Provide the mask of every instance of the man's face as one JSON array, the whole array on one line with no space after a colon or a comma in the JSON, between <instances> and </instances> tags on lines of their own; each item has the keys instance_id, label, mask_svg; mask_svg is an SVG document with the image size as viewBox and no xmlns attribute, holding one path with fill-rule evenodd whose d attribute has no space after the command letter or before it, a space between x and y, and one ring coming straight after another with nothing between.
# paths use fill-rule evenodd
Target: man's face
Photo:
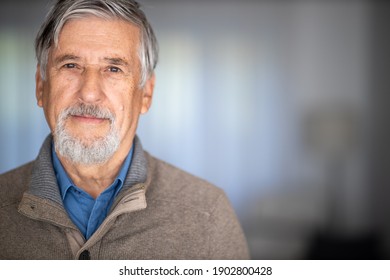
<instances>
[{"instance_id":1,"label":"man's face","mask_svg":"<svg viewBox=\"0 0 390 280\"><path fill-rule=\"evenodd\" d=\"M66 23L60 33L57 47L53 46L49 54L45 80L42 80L37 69L36 82L36 93L38 105L43 107L48 124L56 139L56 132L60 125L66 133L87 147L115 132L119 141L119 150L114 152L123 156L130 149L140 114L147 112L151 104L154 82L154 77L148 80L143 88L139 87L141 69L138 54L140 38L140 32L138 27L120 20L107 20L94 17L88 17L81 19L72 19ZM94 113L97 108L98 114ZM64 115L66 109L68 113Z\"/></svg>"}]
</instances>

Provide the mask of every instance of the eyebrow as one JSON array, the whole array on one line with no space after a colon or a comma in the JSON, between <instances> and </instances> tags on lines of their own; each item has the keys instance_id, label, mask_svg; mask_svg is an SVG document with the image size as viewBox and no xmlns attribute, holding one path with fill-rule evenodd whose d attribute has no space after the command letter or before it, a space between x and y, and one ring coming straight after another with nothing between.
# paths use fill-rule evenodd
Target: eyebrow
<instances>
[{"instance_id":1,"label":"eyebrow","mask_svg":"<svg viewBox=\"0 0 390 280\"><path fill-rule=\"evenodd\" d=\"M124 59L117 57L104 57L103 60L110 64L121 66L121 65L124 66L128 67L129 65L129 63ZM65 54L55 58L55 64L60 64L64 62L65 61L71 60L78 61L81 59L80 57L72 54Z\"/></svg>"},{"instance_id":2,"label":"eyebrow","mask_svg":"<svg viewBox=\"0 0 390 280\"><path fill-rule=\"evenodd\" d=\"M109 63L115 65L129 66L129 63L125 60L121 58L115 57L105 57L104 60Z\"/></svg>"},{"instance_id":3,"label":"eyebrow","mask_svg":"<svg viewBox=\"0 0 390 280\"><path fill-rule=\"evenodd\" d=\"M80 57L70 54L65 54L60 56L55 59L55 64L60 64L65 61L70 60L80 60Z\"/></svg>"}]
</instances>

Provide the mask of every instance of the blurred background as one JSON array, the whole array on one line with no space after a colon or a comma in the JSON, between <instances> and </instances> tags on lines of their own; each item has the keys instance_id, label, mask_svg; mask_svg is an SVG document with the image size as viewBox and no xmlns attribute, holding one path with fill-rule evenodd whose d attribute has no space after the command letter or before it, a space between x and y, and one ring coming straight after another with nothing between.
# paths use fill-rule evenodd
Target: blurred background
<instances>
[{"instance_id":1,"label":"blurred background","mask_svg":"<svg viewBox=\"0 0 390 280\"><path fill-rule=\"evenodd\" d=\"M216 0L212 1L147 0L140 1L155 30L160 46L160 60L156 70L157 82L152 110L141 118L138 131L145 149L160 158L213 183L225 190L233 205L246 234L253 259L381 259L390 257L389 180L389 132L389 79L386 74L390 66L388 56L389 47L390 7L385 1L250 1ZM0 4L0 159L0 174L35 158L43 140L49 132L42 111L36 106L34 77L36 64L33 47L34 37L50 5L50 1L7 0Z\"/></svg>"}]
</instances>

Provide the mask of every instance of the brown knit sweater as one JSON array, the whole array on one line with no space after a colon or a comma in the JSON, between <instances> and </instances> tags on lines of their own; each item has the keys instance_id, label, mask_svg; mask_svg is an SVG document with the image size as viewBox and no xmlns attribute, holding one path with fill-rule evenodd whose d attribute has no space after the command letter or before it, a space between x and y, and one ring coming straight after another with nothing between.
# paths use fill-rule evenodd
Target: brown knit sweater
<instances>
[{"instance_id":1,"label":"brown knit sweater","mask_svg":"<svg viewBox=\"0 0 390 280\"><path fill-rule=\"evenodd\" d=\"M0 176L0 259L249 259L248 249L241 227L229 202L223 191L206 182L151 156L143 150L139 140L135 137L135 146L132 163L124 185L106 219L90 239L86 240L69 218L63 206L51 161L51 137L49 136L45 141L36 160Z\"/></svg>"}]
</instances>

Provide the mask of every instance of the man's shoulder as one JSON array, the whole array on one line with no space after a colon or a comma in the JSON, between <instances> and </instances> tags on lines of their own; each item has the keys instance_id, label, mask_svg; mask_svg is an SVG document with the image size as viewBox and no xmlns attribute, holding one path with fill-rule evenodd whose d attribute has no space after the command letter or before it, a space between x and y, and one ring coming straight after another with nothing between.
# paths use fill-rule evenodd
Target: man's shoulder
<instances>
[{"instance_id":1,"label":"man's shoulder","mask_svg":"<svg viewBox=\"0 0 390 280\"><path fill-rule=\"evenodd\" d=\"M33 165L33 161L25 164L0 175L0 207L1 207L18 202L20 200L23 193L28 187L31 175Z\"/></svg>"},{"instance_id":2,"label":"man's shoulder","mask_svg":"<svg viewBox=\"0 0 390 280\"><path fill-rule=\"evenodd\" d=\"M153 193L152 196L154 199L158 199L170 200L187 206L197 208L202 211L202 209L207 212L211 210L218 199L226 196L223 190L211 183L199 177L189 173L173 165L146 153L149 165L148 179L150 187L151 187L149 191Z\"/></svg>"}]
</instances>

